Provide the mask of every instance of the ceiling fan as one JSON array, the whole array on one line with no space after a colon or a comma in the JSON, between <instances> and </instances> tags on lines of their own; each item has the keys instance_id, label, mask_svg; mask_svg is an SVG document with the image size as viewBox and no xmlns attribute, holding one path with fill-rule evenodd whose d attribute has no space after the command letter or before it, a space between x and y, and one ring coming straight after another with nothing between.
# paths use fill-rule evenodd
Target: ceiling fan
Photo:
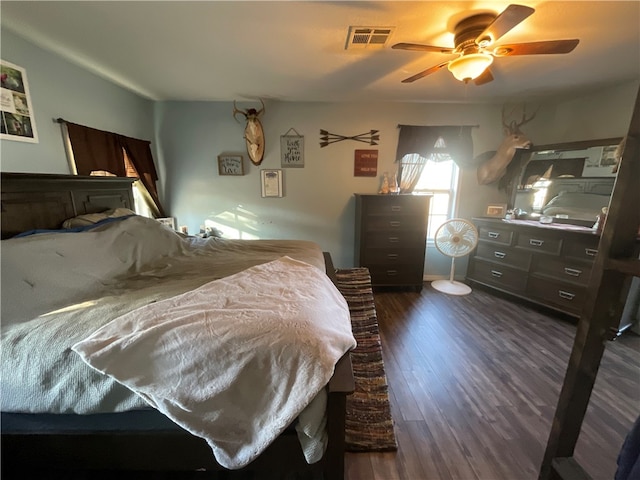
<instances>
[{"instance_id":1,"label":"ceiling fan","mask_svg":"<svg viewBox=\"0 0 640 480\"><path fill-rule=\"evenodd\" d=\"M446 66L457 79L466 83L472 79L477 86L493 81L493 76L489 68L495 57L519 55L564 54L571 52L579 43L579 39L540 41L524 43L509 44L493 47L494 43L500 38L536 11L528 6L511 4L498 15L487 13L473 15L459 22L454 29L454 48L408 43L398 43L391 47L397 49L450 54L458 54L457 58L436 65L403 80L402 83L410 83L433 73Z\"/></svg>"}]
</instances>

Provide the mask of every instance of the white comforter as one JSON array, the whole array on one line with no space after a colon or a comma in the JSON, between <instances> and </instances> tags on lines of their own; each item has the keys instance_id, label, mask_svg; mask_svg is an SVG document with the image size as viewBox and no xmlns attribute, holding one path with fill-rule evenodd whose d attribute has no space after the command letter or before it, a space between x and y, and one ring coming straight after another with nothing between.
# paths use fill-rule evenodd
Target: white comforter
<instances>
[{"instance_id":1,"label":"white comforter","mask_svg":"<svg viewBox=\"0 0 640 480\"><path fill-rule=\"evenodd\" d=\"M2 336L0 374L2 379L0 401L3 411L13 412L88 413L122 411L146 407L149 400L159 408L163 402L155 400L157 392L147 392L137 384L128 384L131 378L105 375L88 366L71 348L101 329L120 325L133 309L165 310L172 297L186 301L192 290L212 286L209 282L242 272L254 266L276 261L272 266L303 268L308 279L303 282L298 279L285 290L286 273L261 278L270 295L248 288L266 314L277 315L280 307L269 309L262 301L288 291L287 297L280 300L282 307L292 307L289 297L300 300L300 326L315 320L322 343L329 343L325 330L350 328L349 316L342 298L324 274L322 252L313 242L260 240L254 241L183 238L152 220L135 217L88 232L68 234L48 234L2 241ZM318 379L309 382L307 396L320 392L312 403L301 413L297 427L306 458L311 463L321 456L323 436L320 425L323 411L324 389L315 387L328 381L325 368L329 358L339 358L337 351L345 352L354 344L351 336L349 344L324 345L330 349L312 362L301 353L312 344L292 345L286 352L295 351L312 364L299 363L300 367L322 369ZM248 461L280 427L285 417L276 414L273 430L263 432L254 425L246 432L252 446L216 447L221 463L233 468ZM242 314L242 318L258 311L244 308L229 297L221 304L218 293L208 295L206 304L221 312L230 309L222 318ZM272 400L255 395L262 405L272 404L279 408L293 385L300 390L303 384L282 382L265 397L275 396ZM198 328L181 325L180 330L192 333L194 340L175 336L183 342L182 348L170 348L180 359L198 340L210 347L212 343L197 334ZM141 356L138 361L129 360L127 367L146 368L151 365L142 350L127 350L127 355L137 351ZM266 325L256 319L256 339L271 340L261 329ZM205 358L212 372L220 372L223 363ZM218 413L221 419L237 417L236 405L228 405L233 413ZM171 370L163 366L153 374L164 379ZM163 322L149 331L161 333L168 326ZM201 311L199 321L211 321L209 315ZM250 369L244 368L240 373L254 380ZM304 263L280 260L285 254ZM240 324L237 319L234 328L227 331L230 338ZM295 408L289 405L285 415L290 417ZM181 399L176 405L192 408ZM201 375L211 375L204 368ZM190 424L187 429L200 430ZM294 401L304 403L298 396Z\"/></svg>"},{"instance_id":2,"label":"white comforter","mask_svg":"<svg viewBox=\"0 0 640 480\"><path fill-rule=\"evenodd\" d=\"M329 381L336 363L343 354L355 346L347 304L326 275L308 264L286 257L207 284L193 291L140 308L111 322L72 347L92 367L112 377L137 393L188 431L207 440L220 464L228 468L240 468L252 461L295 419Z\"/></svg>"}]
</instances>

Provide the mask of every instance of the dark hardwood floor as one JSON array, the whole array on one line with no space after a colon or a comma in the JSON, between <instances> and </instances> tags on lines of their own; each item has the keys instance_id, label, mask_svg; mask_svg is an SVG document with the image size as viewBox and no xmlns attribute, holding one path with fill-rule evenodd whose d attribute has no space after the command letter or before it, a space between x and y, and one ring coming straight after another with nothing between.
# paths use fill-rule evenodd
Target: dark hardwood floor
<instances>
[{"instance_id":1,"label":"dark hardwood floor","mask_svg":"<svg viewBox=\"0 0 640 480\"><path fill-rule=\"evenodd\" d=\"M427 282L421 293L376 291L375 298L398 446L398 452L380 453L348 453L345 460L348 480L447 480L516 480L537 479L576 329L576 323L475 288L469 296L449 296L434 290ZM640 413L640 336L628 333L607 345L575 454L576 459L594 480L614 479L616 459L625 436Z\"/></svg>"}]
</instances>

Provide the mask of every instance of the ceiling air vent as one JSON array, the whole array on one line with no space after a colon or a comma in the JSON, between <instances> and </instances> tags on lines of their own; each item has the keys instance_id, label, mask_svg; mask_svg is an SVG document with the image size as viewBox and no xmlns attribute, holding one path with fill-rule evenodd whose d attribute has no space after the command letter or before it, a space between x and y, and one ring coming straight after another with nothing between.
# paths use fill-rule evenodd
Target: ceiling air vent
<instances>
[{"instance_id":1,"label":"ceiling air vent","mask_svg":"<svg viewBox=\"0 0 640 480\"><path fill-rule=\"evenodd\" d=\"M349 28L349 32L347 40L346 49L357 49L369 47L383 47L386 43L396 27L357 27L351 26Z\"/></svg>"}]
</instances>

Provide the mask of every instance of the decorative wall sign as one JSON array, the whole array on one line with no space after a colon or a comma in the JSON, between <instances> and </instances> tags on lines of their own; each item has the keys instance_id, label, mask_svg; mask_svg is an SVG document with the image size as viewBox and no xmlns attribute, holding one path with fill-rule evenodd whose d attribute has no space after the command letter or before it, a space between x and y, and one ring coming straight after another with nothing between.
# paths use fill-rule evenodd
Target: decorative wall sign
<instances>
[{"instance_id":1,"label":"decorative wall sign","mask_svg":"<svg viewBox=\"0 0 640 480\"><path fill-rule=\"evenodd\" d=\"M244 175L243 162L243 156L240 154L222 154L218 156L218 169L219 175Z\"/></svg>"},{"instance_id":2,"label":"decorative wall sign","mask_svg":"<svg viewBox=\"0 0 640 480\"><path fill-rule=\"evenodd\" d=\"M0 59L0 81L1 85L0 94L0 138L5 139L34 143L38 142L35 120L29 90L25 69Z\"/></svg>"},{"instance_id":3,"label":"decorative wall sign","mask_svg":"<svg viewBox=\"0 0 640 480\"><path fill-rule=\"evenodd\" d=\"M343 136L338 134L334 134L322 129L320 131L320 144L321 148L333 143L335 143L346 140L352 140L370 144L371 145L378 145L379 137L379 130L371 130L368 132L352 136Z\"/></svg>"},{"instance_id":4,"label":"decorative wall sign","mask_svg":"<svg viewBox=\"0 0 640 480\"><path fill-rule=\"evenodd\" d=\"M263 169L261 172L261 191L262 197L283 197L283 184L282 169Z\"/></svg>"},{"instance_id":5,"label":"decorative wall sign","mask_svg":"<svg viewBox=\"0 0 640 480\"><path fill-rule=\"evenodd\" d=\"M377 172L378 150L355 150L354 163L354 176L377 177Z\"/></svg>"},{"instance_id":6,"label":"decorative wall sign","mask_svg":"<svg viewBox=\"0 0 640 480\"><path fill-rule=\"evenodd\" d=\"M281 165L284 168L299 167L304 167L304 136L300 135L294 128L290 128L285 134L280 137L281 159ZM293 131L296 135L289 135Z\"/></svg>"}]
</instances>

